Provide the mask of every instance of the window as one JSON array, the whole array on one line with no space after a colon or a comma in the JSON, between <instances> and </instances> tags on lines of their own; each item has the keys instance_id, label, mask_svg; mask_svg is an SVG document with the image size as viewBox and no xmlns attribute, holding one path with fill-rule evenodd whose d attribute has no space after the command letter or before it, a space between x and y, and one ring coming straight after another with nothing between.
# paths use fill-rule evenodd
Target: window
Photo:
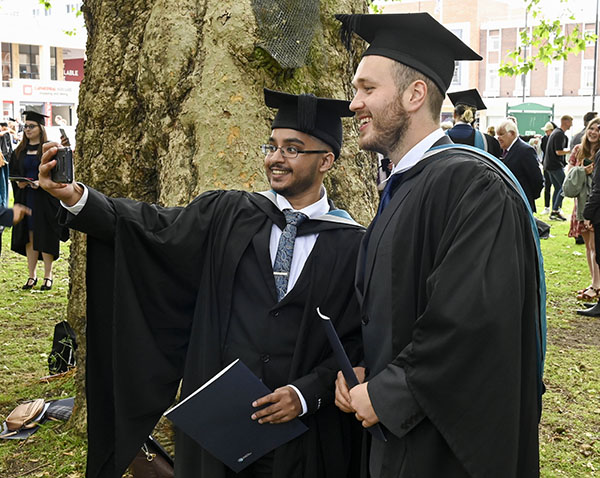
<instances>
[{"instance_id":1,"label":"window","mask_svg":"<svg viewBox=\"0 0 600 478\"><path fill-rule=\"evenodd\" d=\"M19 45L19 77L27 79L39 79L39 65L40 63L39 46L29 45Z\"/></svg>"},{"instance_id":2,"label":"window","mask_svg":"<svg viewBox=\"0 0 600 478\"><path fill-rule=\"evenodd\" d=\"M486 90L483 96L498 96L500 88L500 81L498 71L498 64L489 64L486 73Z\"/></svg>"},{"instance_id":3,"label":"window","mask_svg":"<svg viewBox=\"0 0 600 478\"><path fill-rule=\"evenodd\" d=\"M51 80L57 80L57 48L55 47L50 47L50 70Z\"/></svg>"},{"instance_id":4,"label":"window","mask_svg":"<svg viewBox=\"0 0 600 478\"><path fill-rule=\"evenodd\" d=\"M461 84L462 77L461 70L461 62L455 62L455 67L454 72L451 83L451 86L460 86Z\"/></svg>"},{"instance_id":5,"label":"window","mask_svg":"<svg viewBox=\"0 0 600 478\"><path fill-rule=\"evenodd\" d=\"M76 13L81 7L81 3L73 3L71 4L67 4L66 7L67 13Z\"/></svg>"},{"instance_id":6,"label":"window","mask_svg":"<svg viewBox=\"0 0 600 478\"><path fill-rule=\"evenodd\" d=\"M456 89L467 88L468 81L469 67L468 63L462 62L456 62L453 77L451 81L451 86L456 87ZM468 43L469 33L469 24L461 23L447 25L448 29L458 38Z\"/></svg>"},{"instance_id":7,"label":"window","mask_svg":"<svg viewBox=\"0 0 600 478\"><path fill-rule=\"evenodd\" d=\"M590 35L595 35L595 29L593 25L592 26L588 26L586 25L584 32L585 34ZM591 40L593 41L586 41L586 47L594 46L595 45L595 41Z\"/></svg>"},{"instance_id":8,"label":"window","mask_svg":"<svg viewBox=\"0 0 600 478\"><path fill-rule=\"evenodd\" d=\"M547 88L545 94L548 96L555 96L562 95L563 81L563 61L554 62L549 65L547 69Z\"/></svg>"},{"instance_id":9,"label":"window","mask_svg":"<svg viewBox=\"0 0 600 478\"><path fill-rule=\"evenodd\" d=\"M594 63L593 59L585 59L582 61L581 80L579 94L582 95L588 95L592 94L594 83Z\"/></svg>"},{"instance_id":10,"label":"window","mask_svg":"<svg viewBox=\"0 0 600 478\"><path fill-rule=\"evenodd\" d=\"M530 96L530 88L531 72L526 75L520 75L515 78L515 89L513 92L513 96L517 97Z\"/></svg>"},{"instance_id":11,"label":"window","mask_svg":"<svg viewBox=\"0 0 600 478\"><path fill-rule=\"evenodd\" d=\"M12 77L12 43L2 43L1 47L2 63L2 86L6 87L10 87L10 81Z\"/></svg>"},{"instance_id":12,"label":"window","mask_svg":"<svg viewBox=\"0 0 600 478\"><path fill-rule=\"evenodd\" d=\"M500 35L498 30L490 31L492 30L488 31L488 35L487 50L491 52L496 52L500 50Z\"/></svg>"}]
</instances>

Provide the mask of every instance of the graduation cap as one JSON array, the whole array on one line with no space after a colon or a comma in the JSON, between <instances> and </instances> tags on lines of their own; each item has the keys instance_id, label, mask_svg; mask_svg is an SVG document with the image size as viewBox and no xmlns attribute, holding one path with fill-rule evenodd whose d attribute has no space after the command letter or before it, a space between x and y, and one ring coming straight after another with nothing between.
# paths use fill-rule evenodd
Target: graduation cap
<instances>
[{"instance_id":1,"label":"graduation cap","mask_svg":"<svg viewBox=\"0 0 600 478\"><path fill-rule=\"evenodd\" d=\"M477 110L483 110L487 109L477 89L470 89L467 90L449 93L447 94L454 106L458 106L460 104L475 108Z\"/></svg>"},{"instance_id":2,"label":"graduation cap","mask_svg":"<svg viewBox=\"0 0 600 478\"><path fill-rule=\"evenodd\" d=\"M45 125L45 119L49 117L47 116L42 114L34 111L27 111L23 112L25 119L25 120L34 121L38 123L38 124Z\"/></svg>"},{"instance_id":3,"label":"graduation cap","mask_svg":"<svg viewBox=\"0 0 600 478\"><path fill-rule=\"evenodd\" d=\"M350 43L350 32L354 32L370 45L362 56L373 55L382 56L395 60L420 72L432 80L445 95L454 74L456 60L483 60L480 56L455 35L427 13L408 13L406 14L336 14L336 19L342 22L342 37L348 47Z\"/></svg>"},{"instance_id":4,"label":"graduation cap","mask_svg":"<svg viewBox=\"0 0 600 478\"><path fill-rule=\"evenodd\" d=\"M1 121L0 123L0 127L7 127L8 125L9 124L5 121Z\"/></svg>"},{"instance_id":5,"label":"graduation cap","mask_svg":"<svg viewBox=\"0 0 600 478\"><path fill-rule=\"evenodd\" d=\"M272 124L272 129L281 128L288 128L303 132L319 139L332 147L335 157L339 156L343 138L341 117L350 117L355 114L349 110L350 101L317 97L311 94L296 95L272 90L264 88L265 103L268 107L279 109Z\"/></svg>"}]
</instances>

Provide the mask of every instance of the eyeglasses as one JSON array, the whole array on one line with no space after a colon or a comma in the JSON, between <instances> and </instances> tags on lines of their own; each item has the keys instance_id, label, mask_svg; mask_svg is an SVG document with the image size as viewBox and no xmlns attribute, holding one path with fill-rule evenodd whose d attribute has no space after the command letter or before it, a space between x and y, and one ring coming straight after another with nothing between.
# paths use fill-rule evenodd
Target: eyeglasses
<instances>
[{"instance_id":1,"label":"eyeglasses","mask_svg":"<svg viewBox=\"0 0 600 478\"><path fill-rule=\"evenodd\" d=\"M263 154L270 156L274 154L279 149L283 158L294 159L300 154L328 153L330 151L322 150L299 150L297 147L293 146L278 147L272 144L264 144L260 146L260 147Z\"/></svg>"},{"instance_id":2,"label":"eyeglasses","mask_svg":"<svg viewBox=\"0 0 600 478\"><path fill-rule=\"evenodd\" d=\"M22 127L26 130L29 129L34 129L39 126L36 124L26 124Z\"/></svg>"}]
</instances>

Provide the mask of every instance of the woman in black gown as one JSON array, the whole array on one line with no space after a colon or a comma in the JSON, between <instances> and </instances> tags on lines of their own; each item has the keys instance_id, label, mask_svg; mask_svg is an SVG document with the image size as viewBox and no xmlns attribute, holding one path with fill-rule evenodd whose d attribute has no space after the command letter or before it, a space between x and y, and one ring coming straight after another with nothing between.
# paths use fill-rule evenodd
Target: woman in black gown
<instances>
[{"instance_id":1,"label":"woman in black gown","mask_svg":"<svg viewBox=\"0 0 600 478\"><path fill-rule=\"evenodd\" d=\"M14 152L10 163L11 167L11 177L27 177L30 181L13 181L13 188L15 199L15 204L22 204L31 209L32 215L13 228L11 248L15 252L26 255L29 275L23 289L32 289L37 283L37 275L36 268L38 260L43 260L44 268L44 277L41 290L51 290L53 281L52 268L53 262L59 255L59 239L66 240L64 229L59 226L56 219L56 215L59 205L58 201L38 186L38 169L42 152L42 144L48 141L44 125L46 116L32 111L25 111L24 137Z\"/></svg>"}]
</instances>

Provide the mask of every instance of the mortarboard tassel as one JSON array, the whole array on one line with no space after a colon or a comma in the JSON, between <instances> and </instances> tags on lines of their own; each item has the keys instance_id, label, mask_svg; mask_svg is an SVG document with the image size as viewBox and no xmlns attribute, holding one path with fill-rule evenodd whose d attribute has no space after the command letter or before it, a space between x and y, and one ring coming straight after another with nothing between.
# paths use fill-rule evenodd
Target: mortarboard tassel
<instances>
[{"instance_id":1,"label":"mortarboard tassel","mask_svg":"<svg viewBox=\"0 0 600 478\"><path fill-rule=\"evenodd\" d=\"M360 15L346 14L339 14L335 16L341 23L340 36L342 44L345 46L346 50L352 53L352 36L353 32L357 30L360 19Z\"/></svg>"}]
</instances>

